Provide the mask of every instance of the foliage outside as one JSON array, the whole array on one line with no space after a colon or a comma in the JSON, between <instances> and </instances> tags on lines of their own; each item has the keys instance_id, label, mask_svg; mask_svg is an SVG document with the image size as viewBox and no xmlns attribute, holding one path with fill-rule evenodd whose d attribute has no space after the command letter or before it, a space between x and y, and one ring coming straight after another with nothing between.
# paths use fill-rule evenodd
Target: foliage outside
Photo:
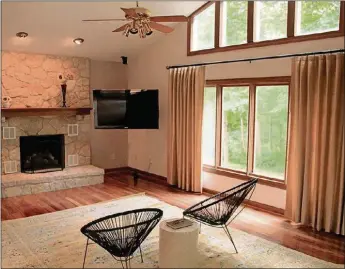
<instances>
[{"instance_id":1,"label":"foliage outside","mask_svg":"<svg viewBox=\"0 0 345 269\"><path fill-rule=\"evenodd\" d=\"M206 87L204 93L204 100L203 123L203 134L202 140L203 146L203 164L215 166L215 145L216 123L216 87Z\"/></svg>"},{"instance_id":2,"label":"foliage outside","mask_svg":"<svg viewBox=\"0 0 345 269\"><path fill-rule=\"evenodd\" d=\"M245 171L247 170L247 157L248 123L249 97L249 87L223 87L223 99L222 106L223 110L222 151L222 166L228 168L236 170Z\"/></svg>"},{"instance_id":3,"label":"foliage outside","mask_svg":"<svg viewBox=\"0 0 345 269\"><path fill-rule=\"evenodd\" d=\"M284 179L286 154L287 121L288 111L288 86L256 86L256 108L255 131L255 148L254 169L254 173L269 176L276 178Z\"/></svg>"},{"instance_id":4,"label":"foliage outside","mask_svg":"<svg viewBox=\"0 0 345 269\"><path fill-rule=\"evenodd\" d=\"M254 154L254 173L275 178L284 179L286 154L287 121L288 111L288 86L256 86L256 93L255 145ZM246 172L247 168L249 101L249 87L245 86L239 87L223 87L222 114L222 135L221 166L229 169ZM216 101L216 88L210 87L205 89L203 129L203 164L215 165Z\"/></svg>"},{"instance_id":5,"label":"foliage outside","mask_svg":"<svg viewBox=\"0 0 345 269\"><path fill-rule=\"evenodd\" d=\"M286 1L262 1L258 2L255 2L256 19L255 20L255 40L259 41L276 39L283 38L287 36L287 6L288 6Z\"/></svg>"},{"instance_id":6,"label":"foliage outside","mask_svg":"<svg viewBox=\"0 0 345 269\"><path fill-rule=\"evenodd\" d=\"M299 35L330 31L339 29L340 1L296 1L296 34ZM255 24L254 35L256 41L271 40L287 37L287 19L288 1L255 1L255 12L254 16ZM247 19L248 1L223 1L222 23L221 46L229 46L247 43ZM192 51L214 48L215 26L215 3L193 18L194 19L192 33Z\"/></svg>"},{"instance_id":7,"label":"foliage outside","mask_svg":"<svg viewBox=\"0 0 345 269\"><path fill-rule=\"evenodd\" d=\"M298 1L297 4L297 18L299 18L297 24L297 34L307 34L311 33L324 32L334 30L338 30L339 28L340 5L340 1Z\"/></svg>"},{"instance_id":8,"label":"foliage outside","mask_svg":"<svg viewBox=\"0 0 345 269\"><path fill-rule=\"evenodd\" d=\"M223 4L223 11L222 22L223 28L222 39L222 43L221 41L222 46L228 46L233 45L242 44L247 42L247 11L248 5L246 1L224 1Z\"/></svg>"},{"instance_id":9,"label":"foliage outside","mask_svg":"<svg viewBox=\"0 0 345 269\"><path fill-rule=\"evenodd\" d=\"M199 50L206 49L214 47L215 23L215 4L213 4L195 17L193 23L192 36L193 34L192 43L192 50Z\"/></svg>"}]
</instances>

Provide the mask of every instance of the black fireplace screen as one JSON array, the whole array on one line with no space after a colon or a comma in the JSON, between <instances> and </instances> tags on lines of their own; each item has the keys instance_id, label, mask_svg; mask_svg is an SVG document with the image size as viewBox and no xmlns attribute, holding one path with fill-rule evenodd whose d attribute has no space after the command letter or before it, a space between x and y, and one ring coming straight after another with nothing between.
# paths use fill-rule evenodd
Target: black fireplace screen
<instances>
[{"instance_id":1,"label":"black fireplace screen","mask_svg":"<svg viewBox=\"0 0 345 269\"><path fill-rule=\"evenodd\" d=\"M47 172L61 170L65 169L64 142L64 135L41 135L39 136L21 136L20 139L21 171L27 173L43 172Z\"/></svg>"}]
</instances>

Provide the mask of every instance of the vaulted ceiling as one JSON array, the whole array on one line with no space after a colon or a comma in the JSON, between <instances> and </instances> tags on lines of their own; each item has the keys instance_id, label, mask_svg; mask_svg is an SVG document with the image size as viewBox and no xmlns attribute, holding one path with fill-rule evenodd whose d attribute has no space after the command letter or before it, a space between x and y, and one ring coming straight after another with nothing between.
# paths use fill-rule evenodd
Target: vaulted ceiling
<instances>
[{"instance_id":1,"label":"vaulted ceiling","mask_svg":"<svg viewBox=\"0 0 345 269\"><path fill-rule=\"evenodd\" d=\"M2 2L2 49L21 52L87 57L98 60L119 61L121 56L133 57L144 51L149 45L166 36L164 34L156 32L144 39L140 39L137 35L132 35L127 38L120 33L112 33L112 30L122 25L122 22L90 23L81 21L85 19L124 18L124 14L120 7L130 8L135 6L135 2ZM200 1L150 1L146 2L139 2L140 6L147 8L151 11L153 16L176 15L189 15L204 3ZM16 32L26 32L30 35L24 39L20 39L15 36ZM79 46L73 43L73 39L79 37L85 39L85 42ZM174 27L177 25L170 23L166 25Z\"/></svg>"}]
</instances>

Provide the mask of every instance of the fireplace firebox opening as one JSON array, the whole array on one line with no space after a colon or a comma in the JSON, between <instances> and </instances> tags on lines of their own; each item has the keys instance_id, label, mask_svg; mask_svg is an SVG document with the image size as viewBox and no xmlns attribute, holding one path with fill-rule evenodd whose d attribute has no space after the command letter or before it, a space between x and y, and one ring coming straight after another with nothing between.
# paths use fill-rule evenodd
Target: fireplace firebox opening
<instances>
[{"instance_id":1,"label":"fireplace firebox opening","mask_svg":"<svg viewBox=\"0 0 345 269\"><path fill-rule=\"evenodd\" d=\"M64 135L40 135L36 136L20 136L20 148L21 168L21 172L26 173L36 173L49 172L63 170L65 166Z\"/></svg>"}]
</instances>

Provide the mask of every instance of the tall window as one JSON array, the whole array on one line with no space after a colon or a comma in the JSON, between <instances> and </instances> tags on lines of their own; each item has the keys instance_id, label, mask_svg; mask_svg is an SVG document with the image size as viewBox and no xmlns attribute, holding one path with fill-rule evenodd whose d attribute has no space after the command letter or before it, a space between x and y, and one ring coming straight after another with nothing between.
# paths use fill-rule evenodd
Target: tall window
<instances>
[{"instance_id":1,"label":"tall window","mask_svg":"<svg viewBox=\"0 0 345 269\"><path fill-rule=\"evenodd\" d=\"M285 170L286 150L287 121L288 109L288 85L282 86L256 86L256 93L255 132L254 168L253 173L279 179L284 179Z\"/></svg>"},{"instance_id":2,"label":"tall window","mask_svg":"<svg viewBox=\"0 0 345 269\"><path fill-rule=\"evenodd\" d=\"M203 122L203 132L202 137L203 157L202 159L204 164L215 166L215 148L216 126L216 87L206 87L204 93L204 99Z\"/></svg>"},{"instance_id":3,"label":"tall window","mask_svg":"<svg viewBox=\"0 0 345 269\"><path fill-rule=\"evenodd\" d=\"M235 49L250 48L258 46L274 45L307 40L344 36L345 22L344 16L340 15L345 12L345 1L328 1L324 0L296 1L265 1L222 1L208 2L191 15L188 25L189 29L188 42L188 55L193 55L210 53Z\"/></svg>"},{"instance_id":4,"label":"tall window","mask_svg":"<svg viewBox=\"0 0 345 269\"><path fill-rule=\"evenodd\" d=\"M249 94L249 86L244 86L242 87L223 87L222 97L223 95L222 104L222 151L221 166L232 169L242 171L246 171L247 167L248 124Z\"/></svg>"},{"instance_id":5,"label":"tall window","mask_svg":"<svg viewBox=\"0 0 345 269\"><path fill-rule=\"evenodd\" d=\"M215 25L215 4L213 4L207 8L200 13L196 16L193 21L192 36L193 34L192 50L196 50L207 49L214 47Z\"/></svg>"},{"instance_id":6,"label":"tall window","mask_svg":"<svg viewBox=\"0 0 345 269\"><path fill-rule=\"evenodd\" d=\"M283 182L285 178L286 150L287 144L288 109L289 78L283 77L281 78L251 79L241 79L241 83L235 80L216 81L220 84L205 89L203 132L203 163L216 170L226 171L230 173L241 174L249 176L258 176L267 179ZM222 113L217 113L218 109Z\"/></svg>"}]
</instances>

